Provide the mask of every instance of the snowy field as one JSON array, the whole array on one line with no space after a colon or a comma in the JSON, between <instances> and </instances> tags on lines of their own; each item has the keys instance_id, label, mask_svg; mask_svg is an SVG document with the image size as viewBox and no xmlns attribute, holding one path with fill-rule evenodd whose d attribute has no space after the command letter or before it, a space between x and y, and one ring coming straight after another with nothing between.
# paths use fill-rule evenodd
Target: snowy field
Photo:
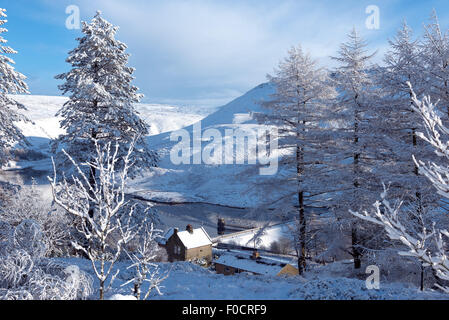
<instances>
[{"instance_id":1,"label":"snowy field","mask_svg":"<svg viewBox=\"0 0 449 320\"><path fill-rule=\"evenodd\" d=\"M381 284L380 289L367 290L365 280L351 279L327 274L327 267L317 266L306 274L306 278L298 277L259 276L244 274L226 276L217 274L212 270L203 268L187 262L158 263L161 274L169 273L169 277L162 283L162 295L160 296L155 292L151 295L151 299L190 300L241 300L245 299L264 300L302 300L306 299L333 300L352 300L356 299L369 300L447 299L447 295L432 291L420 292L417 288L407 287L400 283ZM115 268L120 268L121 271L114 282L111 291L107 294L108 298L122 299L131 298L133 285L121 286L133 277L133 269L126 269L128 265L123 263L118 263ZM77 265L81 270L92 275L90 261L79 259L59 259L61 263ZM350 270L351 266L341 265L341 272ZM141 292L145 292L144 286Z\"/></svg>"}]
</instances>

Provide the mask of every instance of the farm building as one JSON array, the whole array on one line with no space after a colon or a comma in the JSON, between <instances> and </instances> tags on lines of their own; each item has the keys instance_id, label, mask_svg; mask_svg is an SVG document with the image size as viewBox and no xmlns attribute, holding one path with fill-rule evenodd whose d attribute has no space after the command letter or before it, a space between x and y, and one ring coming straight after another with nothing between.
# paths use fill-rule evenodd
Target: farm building
<instances>
[{"instance_id":1,"label":"farm building","mask_svg":"<svg viewBox=\"0 0 449 320\"><path fill-rule=\"evenodd\" d=\"M209 263L212 261L212 242L208 234L202 227L195 229L189 224L187 226L185 231L180 231L176 228L169 229L165 236L165 241L164 246L167 252L168 258L170 262L177 261L191 261L197 259L202 259Z\"/></svg>"},{"instance_id":2,"label":"farm building","mask_svg":"<svg viewBox=\"0 0 449 320\"><path fill-rule=\"evenodd\" d=\"M294 262L290 262L270 257L261 257L257 250L252 253L252 254L244 252L235 252L229 251L222 254L219 258L214 261L217 274L232 275L236 273L247 272L259 275L270 275L274 276L287 275L298 275L298 269L293 266Z\"/></svg>"}]
</instances>

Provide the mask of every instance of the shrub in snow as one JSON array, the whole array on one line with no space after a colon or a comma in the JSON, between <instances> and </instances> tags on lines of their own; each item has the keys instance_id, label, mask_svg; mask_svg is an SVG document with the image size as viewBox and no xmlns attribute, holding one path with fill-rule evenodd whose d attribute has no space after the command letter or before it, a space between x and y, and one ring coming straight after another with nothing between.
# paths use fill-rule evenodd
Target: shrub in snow
<instances>
[{"instance_id":1,"label":"shrub in snow","mask_svg":"<svg viewBox=\"0 0 449 320\"><path fill-rule=\"evenodd\" d=\"M79 270L77 266L56 265L43 257L46 251L46 245L43 240L44 236L41 228L37 222L32 220L25 220L14 228L6 222L0 220L0 299L15 300L29 300L33 299L44 300L63 300L84 299L88 297L92 294L92 279Z\"/></svg>"},{"instance_id":2,"label":"shrub in snow","mask_svg":"<svg viewBox=\"0 0 449 320\"><path fill-rule=\"evenodd\" d=\"M160 274L158 265L153 262L161 256L161 249L156 241L157 238L161 237L162 231L154 229L153 224L146 224L141 238L139 246L134 253L127 253L133 264L128 269L133 268L135 269L135 273L134 277L122 285L123 286L133 282L133 292L136 299L141 300L141 291L143 283L148 284L146 292L143 297L144 301L148 298L153 290L157 292L157 294L162 295L161 290L161 283L168 277L168 273L164 274Z\"/></svg>"},{"instance_id":3,"label":"shrub in snow","mask_svg":"<svg viewBox=\"0 0 449 320\"><path fill-rule=\"evenodd\" d=\"M42 229L43 237L42 241L46 246L45 256L61 256L67 253L70 247L70 242L72 238L70 231L74 223L73 219L62 210L54 207L43 199L37 188L34 179L31 187L24 186L19 190L13 190L8 192L8 197L3 203L0 208L0 220L8 223L14 227L20 225L23 221L31 219L37 222Z\"/></svg>"}]
</instances>

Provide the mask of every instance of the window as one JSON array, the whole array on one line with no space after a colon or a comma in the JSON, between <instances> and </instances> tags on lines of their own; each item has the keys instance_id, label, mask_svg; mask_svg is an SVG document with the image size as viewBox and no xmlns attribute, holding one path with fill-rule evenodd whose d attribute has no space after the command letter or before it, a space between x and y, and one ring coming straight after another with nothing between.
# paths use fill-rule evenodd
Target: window
<instances>
[{"instance_id":1,"label":"window","mask_svg":"<svg viewBox=\"0 0 449 320\"><path fill-rule=\"evenodd\" d=\"M174 249L174 253L177 255L181 254L181 250L180 246L176 245L175 245Z\"/></svg>"}]
</instances>

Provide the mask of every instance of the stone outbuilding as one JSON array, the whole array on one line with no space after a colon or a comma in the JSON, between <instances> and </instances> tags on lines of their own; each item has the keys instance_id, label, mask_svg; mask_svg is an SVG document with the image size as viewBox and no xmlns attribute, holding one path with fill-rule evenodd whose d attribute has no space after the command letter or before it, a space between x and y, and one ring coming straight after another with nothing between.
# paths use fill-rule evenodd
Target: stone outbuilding
<instances>
[{"instance_id":1,"label":"stone outbuilding","mask_svg":"<svg viewBox=\"0 0 449 320\"><path fill-rule=\"evenodd\" d=\"M246 272L258 275L268 275L272 276L291 275L298 275L299 273L297 268L293 266L294 262L283 261L283 260L271 257L261 257L258 251L255 251L251 254L244 252L235 252L229 251L222 254L219 258L214 261L217 274L232 275L238 273Z\"/></svg>"}]
</instances>

